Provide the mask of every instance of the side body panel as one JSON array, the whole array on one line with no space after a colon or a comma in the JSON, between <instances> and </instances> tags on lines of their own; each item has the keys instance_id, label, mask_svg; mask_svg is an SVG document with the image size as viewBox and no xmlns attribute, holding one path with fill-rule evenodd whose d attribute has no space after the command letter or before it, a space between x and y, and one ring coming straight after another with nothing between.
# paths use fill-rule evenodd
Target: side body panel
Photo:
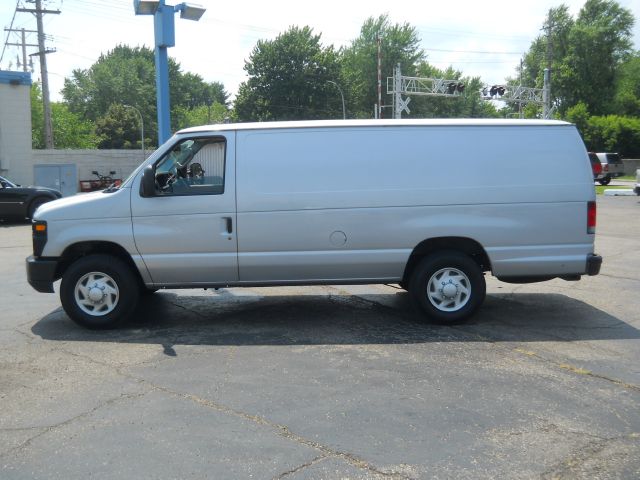
<instances>
[{"instance_id":1,"label":"side body panel","mask_svg":"<svg viewBox=\"0 0 640 480\"><path fill-rule=\"evenodd\" d=\"M238 131L237 158L238 234L239 281L244 282L268 282L374 280L391 281L400 279L412 249L423 240L436 237L461 236L478 241L487 250L495 276L584 274L586 255L593 252L593 236L586 233L586 203L595 198L591 168L584 146L573 126L452 126L396 127ZM551 178L545 173L552 170L558 173Z\"/></svg>"}]
</instances>

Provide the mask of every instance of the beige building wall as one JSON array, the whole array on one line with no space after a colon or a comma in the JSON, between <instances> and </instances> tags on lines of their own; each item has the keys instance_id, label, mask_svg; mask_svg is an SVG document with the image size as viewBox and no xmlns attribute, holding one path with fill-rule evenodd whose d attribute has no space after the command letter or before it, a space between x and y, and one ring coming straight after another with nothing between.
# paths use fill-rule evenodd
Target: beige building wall
<instances>
[{"instance_id":1,"label":"beige building wall","mask_svg":"<svg viewBox=\"0 0 640 480\"><path fill-rule=\"evenodd\" d=\"M33 180L33 170L31 160L31 126L30 93L31 79L29 73L0 71L0 175L7 176L13 181L20 184L30 184Z\"/></svg>"},{"instance_id":2,"label":"beige building wall","mask_svg":"<svg viewBox=\"0 0 640 480\"><path fill-rule=\"evenodd\" d=\"M33 150L30 163L33 177L34 167L38 165L75 165L78 181L89 180L97 180L96 176L92 174L94 170L105 176L111 176L115 179L124 179L140 165L146 157L152 152L148 151L143 155L142 150ZM115 171L115 175L110 175L110 171Z\"/></svg>"}]
</instances>

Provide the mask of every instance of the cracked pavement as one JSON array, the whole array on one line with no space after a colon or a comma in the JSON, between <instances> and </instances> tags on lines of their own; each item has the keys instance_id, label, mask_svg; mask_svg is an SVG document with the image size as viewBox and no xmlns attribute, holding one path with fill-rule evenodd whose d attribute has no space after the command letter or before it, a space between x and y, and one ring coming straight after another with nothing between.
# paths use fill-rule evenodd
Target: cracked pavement
<instances>
[{"instance_id":1,"label":"cracked pavement","mask_svg":"<svg viewBox=\"0 0 640 480\"><path fill-rule=\"evenodd\" d=\"M389 479L472 478L609 479L640 478L640 230L638 197L599 197L596 251L604 257L602 274L573 283L560 280L528 285L507 285L488 277L488 295L483 309L469 324L447 327L427 325L413 312L407 294L396 286L350 286L161 291L145 299L128 327L107 333L82 330L65 317L57 295L38 294L27 285L23 263L31 248L29 224L0 224L0 473L1 479L184 479Z\"/></svg>"}]
</instances>

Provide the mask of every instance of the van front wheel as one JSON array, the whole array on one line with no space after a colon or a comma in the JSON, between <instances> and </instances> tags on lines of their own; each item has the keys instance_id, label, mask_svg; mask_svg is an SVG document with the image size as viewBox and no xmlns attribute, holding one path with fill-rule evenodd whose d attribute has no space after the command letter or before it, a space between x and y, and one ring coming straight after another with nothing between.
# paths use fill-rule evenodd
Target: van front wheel
<instances>
[{"instance_id":1,"label":"van front wheel","mask_svg":"<svg viewBox=\"0 0 640 480\"><path fill-rule=\"evenodd\" d=\"M433 323L446 324L453 324L462 322L469 318L480 306L483 302L486 294L486 283L480 267L467 255L454 251L447 250L432 254L424 258L413 273L410 285L410 292L415 302L422 311Z\"/></svg>"},{"instance_id":2,"label":"van front wheel","mask_svg":"<svg viewBox=\"0 0 640 480\"><path fill-rule=\"evenodd\" d=\"M139 296L139 286L136 278L130 267L118 258L108 255L97 254L83 257L75 261L65 272L62 279L60 293L61 302L65 311L72 320L85 327L93 329L101 329L114 328L126 320L133 312L137 304Z\"/></svg>"}]
</instances>

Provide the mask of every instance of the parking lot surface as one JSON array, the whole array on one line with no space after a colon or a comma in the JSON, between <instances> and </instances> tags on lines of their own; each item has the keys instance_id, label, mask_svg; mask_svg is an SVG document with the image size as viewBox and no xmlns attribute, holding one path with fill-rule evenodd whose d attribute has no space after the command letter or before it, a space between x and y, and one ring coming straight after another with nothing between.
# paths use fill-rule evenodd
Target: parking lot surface
<instances>
[{"instance_id":1,"label":"parking lot surface","mask_svg":"<svg viewBox=\"0 0 640 480\"><path fill-rule=\"evenodd\" d=\"M427 325L411 308L407 293L395 286L350 286L163 291L150 296L141 303L133 323L117 331L93 332L78 327L61 311L58 295L36 293L26 282L23 260L32 250L29 224L0 225L0 479L174 478L257 479L572 478L640 478L640 203L638 197L599 197L596 250L604 259L601 275L570 283L560 280L528 285L508 285L488 277L488 294L484 307L470 323L453 327Z\"/></svg>"}]
</instances>

